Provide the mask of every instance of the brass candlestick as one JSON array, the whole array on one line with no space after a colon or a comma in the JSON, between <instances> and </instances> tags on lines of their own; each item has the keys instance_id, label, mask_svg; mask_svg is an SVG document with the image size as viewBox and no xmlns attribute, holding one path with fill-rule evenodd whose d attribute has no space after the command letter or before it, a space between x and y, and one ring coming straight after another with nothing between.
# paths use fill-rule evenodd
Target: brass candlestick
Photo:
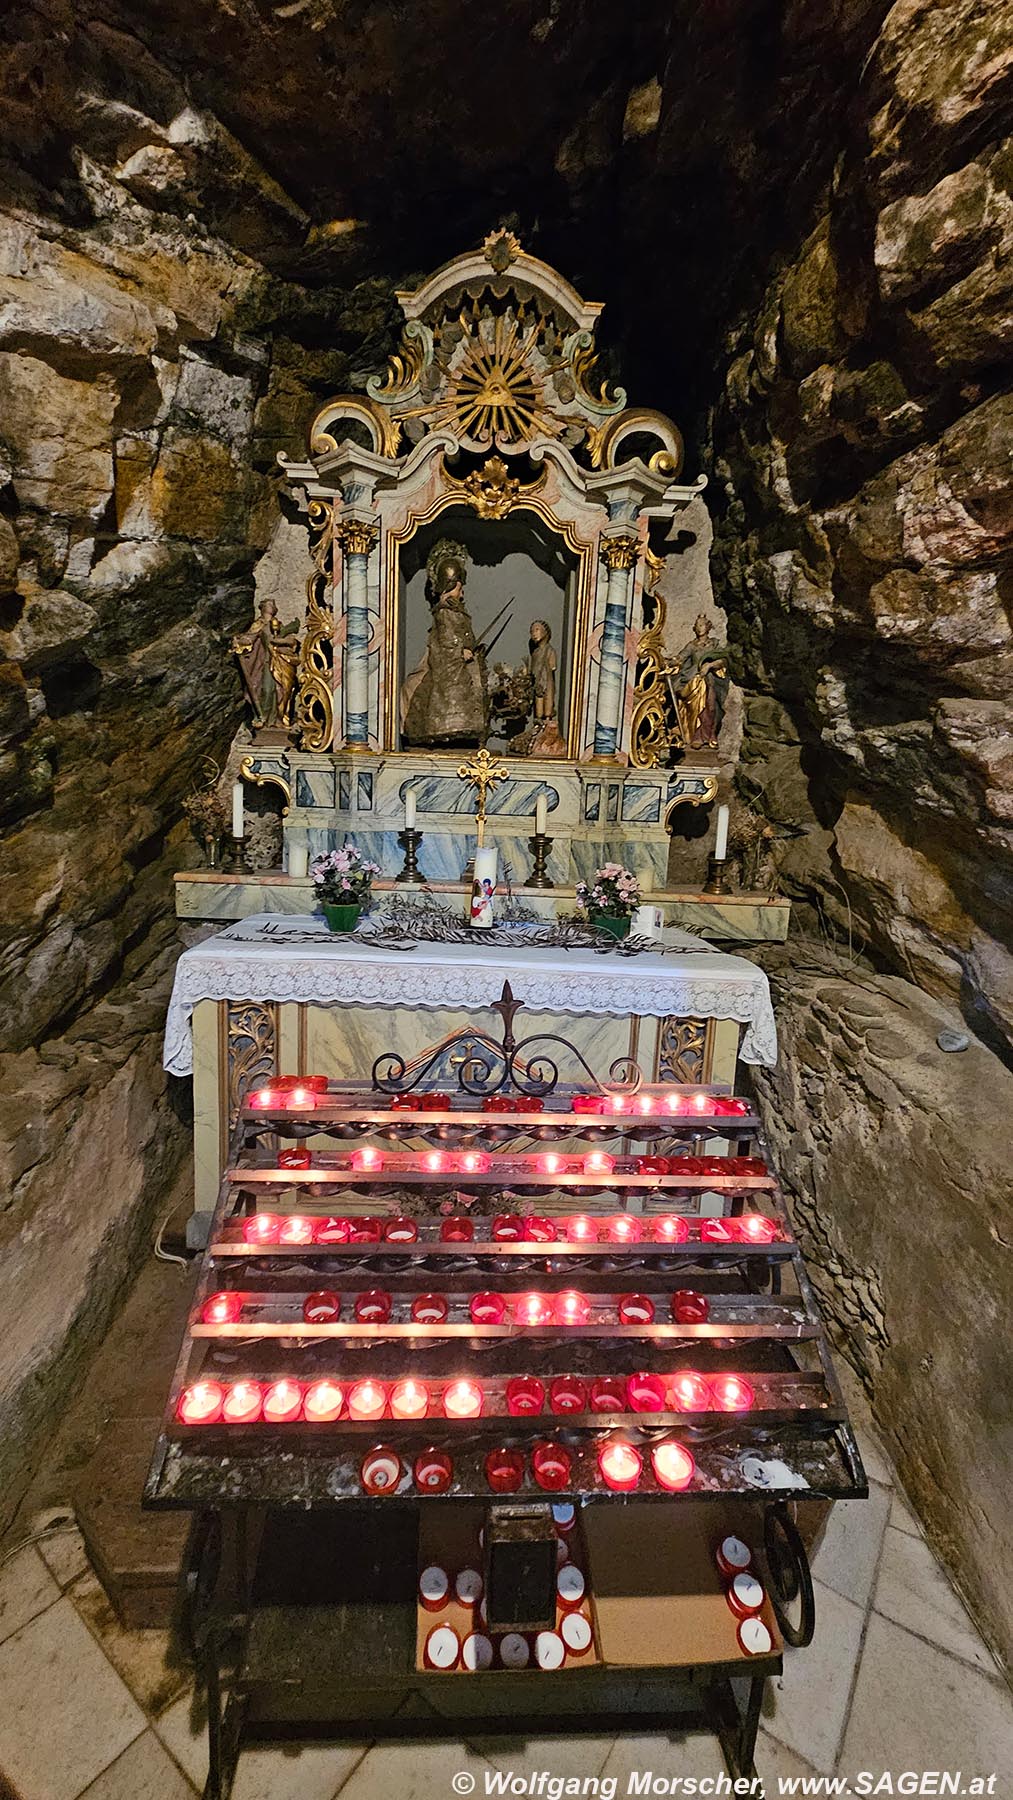
<instances>
[{"instance_id":1,"label":"brass candlestick","mask_svg":"<svg viewBox=\"0 0 1013 1800\"><path fill-rule=\"evenodd\" d=\"M702 890L707 895L724 895L731 891L726 876L726 859L719 859L711 852L708 857L707 878Z\"/></svg>"},{"instance_id":2,"label":"brass candlestick","mask_svg":"<svg viewBox=\"0 0 1013 1800\"><path fill-rule=\"evenodd\" d=\"M230 834L227 840L226 864L230 872L239 873L248 872L246 853L248 839L246 835L238 836Z\"/></svg>"},{"instance_id":3,"label":"brass candlestick","mask_svg":"<svg viewBox=\"0 0 1013 1800\"><path fill-rule=\"evenodd\" d=\"M529 845L534 857L534 865L527 879L527 886L533 888L549 888L554 885L546 870L547 856L555 840L543 833L535 833L529 840Z\"/></svg>"},{"instance_id":4,"label":"brass candlestick","mask_svg":"<svg viewBox=\"0 0 1013 1800\"><path fill-rule=\"evenodd\" d=\"M426 885L425 879L418 869L417 856L419 847L423 838L423 833L415 828L405 827L398 836L397 841L405 853L403 868L395 879L397 884Z\"/></svg>"}]
</instances>

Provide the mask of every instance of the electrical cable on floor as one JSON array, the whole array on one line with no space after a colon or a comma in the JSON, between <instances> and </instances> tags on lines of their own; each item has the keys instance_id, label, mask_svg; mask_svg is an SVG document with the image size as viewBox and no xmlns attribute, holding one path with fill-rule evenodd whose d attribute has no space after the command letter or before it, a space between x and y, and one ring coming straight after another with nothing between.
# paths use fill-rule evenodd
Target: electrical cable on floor
<instances>
[{"instance_id":1,"label":"electrical cable on floor","mask_svg":"<svg viewBox=\"0 0 1013 1800\"><path fill-rule=\"evenodd\" d=\"M66 1525L55 1526L28 1536L17 1543L0 1558L0 1570L24 1549L38 1543L76 1532L78 1528L73 1522Z\"/></svg>"},{"instance_id":2,"label":"electrical cable on floor","mask_svg":"<svg viewBox=\"0 0 1013 1800\"><path fill-rule=\"evenodd\" d=\"M157 1232L154 1247L154 1255L157 1260L178 1265L185 1268L189 1267L189 1258L185 1256L166 1251L162 1247L162 1238L169 1221L175 1208L171 1208L163 1220Z\"/></svg>"}]
</instances>

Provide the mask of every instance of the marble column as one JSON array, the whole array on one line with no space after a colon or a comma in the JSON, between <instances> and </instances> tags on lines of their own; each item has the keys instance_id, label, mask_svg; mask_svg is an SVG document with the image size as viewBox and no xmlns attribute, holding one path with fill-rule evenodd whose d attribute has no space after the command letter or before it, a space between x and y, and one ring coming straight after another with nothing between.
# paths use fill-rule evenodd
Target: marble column
<instances>
[{"instance_id":1,"label":"marble column","mask_svg":"<svg viewBox=\"0 0 1013 1800\"><path fill-rule=\"evenodd\" d=\"M638 542L634 536L622 536L603 539L601 555L608 571L605 615L601 642L599 678L593 752L595 760L614 761L617 753L625 692L625 636L631 578L638 554Z\"/></svg>"},{"instance_id":2,"label":"marble column","mask_svg":"<svg viewBox=\"0 0 1013 1800\"><path fill-rule=\"evenodd\" d=\"M368 749L368 718L369 696L368 654L369 632L368 609L368 561L379 535L376 522L346 518L336 523L336 536L343 552L343 590L345 621L344 690L345 735L343 747L346 751Z\"/></svg>"}]
</instances>

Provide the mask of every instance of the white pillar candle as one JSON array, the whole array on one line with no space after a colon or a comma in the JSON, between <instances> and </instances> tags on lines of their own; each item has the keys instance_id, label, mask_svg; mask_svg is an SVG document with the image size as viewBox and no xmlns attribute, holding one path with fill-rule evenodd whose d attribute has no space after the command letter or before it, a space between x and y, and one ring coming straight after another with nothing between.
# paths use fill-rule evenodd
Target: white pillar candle
<instances>
[{"instance_id":1,"label":"white pillar candle","mask_svg":"<svg viewBox=\"0 0 1013 1800\"><path fill-rule=\"evenodd\" d=\"M291 877L304 878L308 875L308 848L306 844L293 842L288 845L288 873Z\"/></svg>"},{"instance_id":2,"label":"white pillar candle","mask_svg":"<svg viewBox=\"0 0 1013 1800\"><path fill-rule=\"evenodd\" d=\"M535 829L536 835L545 835L547 826L547 798L544 793L540 793L536 799L535 822Z\"/></svg>"},{"instance_id":3,"label":"white pillar candle","mask_svg":"<svg viewBox=\"0 0 1013 1800\"><path fill-rule=\"evenodd\" d=\"M404 798L404 825L406 830L414 829L416 825L417 807L415 791L412 787L407 787Z\"/></svg>"},{"instance_id":4,"label":"white pillar candle","mask_svg":"<svg viewBox=\"0 0 1013 1800\"><path fill-rule=\"evenodd\" d=\"M724 804L718 807L714 856L717 861L725 860L727 853L727 844L730 808Z\"/></svg>"},{"instance_id":5,"label":"white pillar candle","mask_svg":"<svg viewBox=\"0 0 1013 1800\"><path fill-rule=\"evenodd\" d=\"M494 908L493 897L495 892L497 872L497 851L495 847L476 848L474 860L474 872L473 891L470 906L470 921L473 928L483 929L492 927L494 920Z\"/></svg>"},{"instance_id":6,"label":"white pillar candle","mask_svg":"<svg viewBox=\"0 0 1013 1800\"><path fill-rule=\"evenodd\" d=\"M243 785L241 781L235 781L232 787L232 836L240 839L244 834Z\"/></svg>"}]
</instances>

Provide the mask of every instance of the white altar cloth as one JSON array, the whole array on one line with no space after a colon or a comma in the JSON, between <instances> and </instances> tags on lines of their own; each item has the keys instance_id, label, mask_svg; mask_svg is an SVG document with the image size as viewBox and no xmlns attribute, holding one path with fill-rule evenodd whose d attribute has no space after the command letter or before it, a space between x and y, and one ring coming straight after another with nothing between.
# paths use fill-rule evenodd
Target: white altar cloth
<instances>
[{"instance_id":1,"label":"white altar cloth","mask_svg":"<svg viewBox=\"0 0 1013 1800\"><path fill-rule=\"evenodd\" d=\"M188 1075L193 1070L192 1010L201 1000L423 1008L483 1009L499 998L505 979L528 1010L579 1014L730 1019L746 1027L739 1054L744 1062L773 1066L777 1056L776 1030L766 974L745 958L721 952L686 932L667 930L663 950L621 957L588 949L523 947L520 930L517 949L475 944L419 944L403 951L330 932L324 919L260 913L235 924L179 956L165 1030L163 1065L171 1074Z\"/></svg>"}]
</instances>

